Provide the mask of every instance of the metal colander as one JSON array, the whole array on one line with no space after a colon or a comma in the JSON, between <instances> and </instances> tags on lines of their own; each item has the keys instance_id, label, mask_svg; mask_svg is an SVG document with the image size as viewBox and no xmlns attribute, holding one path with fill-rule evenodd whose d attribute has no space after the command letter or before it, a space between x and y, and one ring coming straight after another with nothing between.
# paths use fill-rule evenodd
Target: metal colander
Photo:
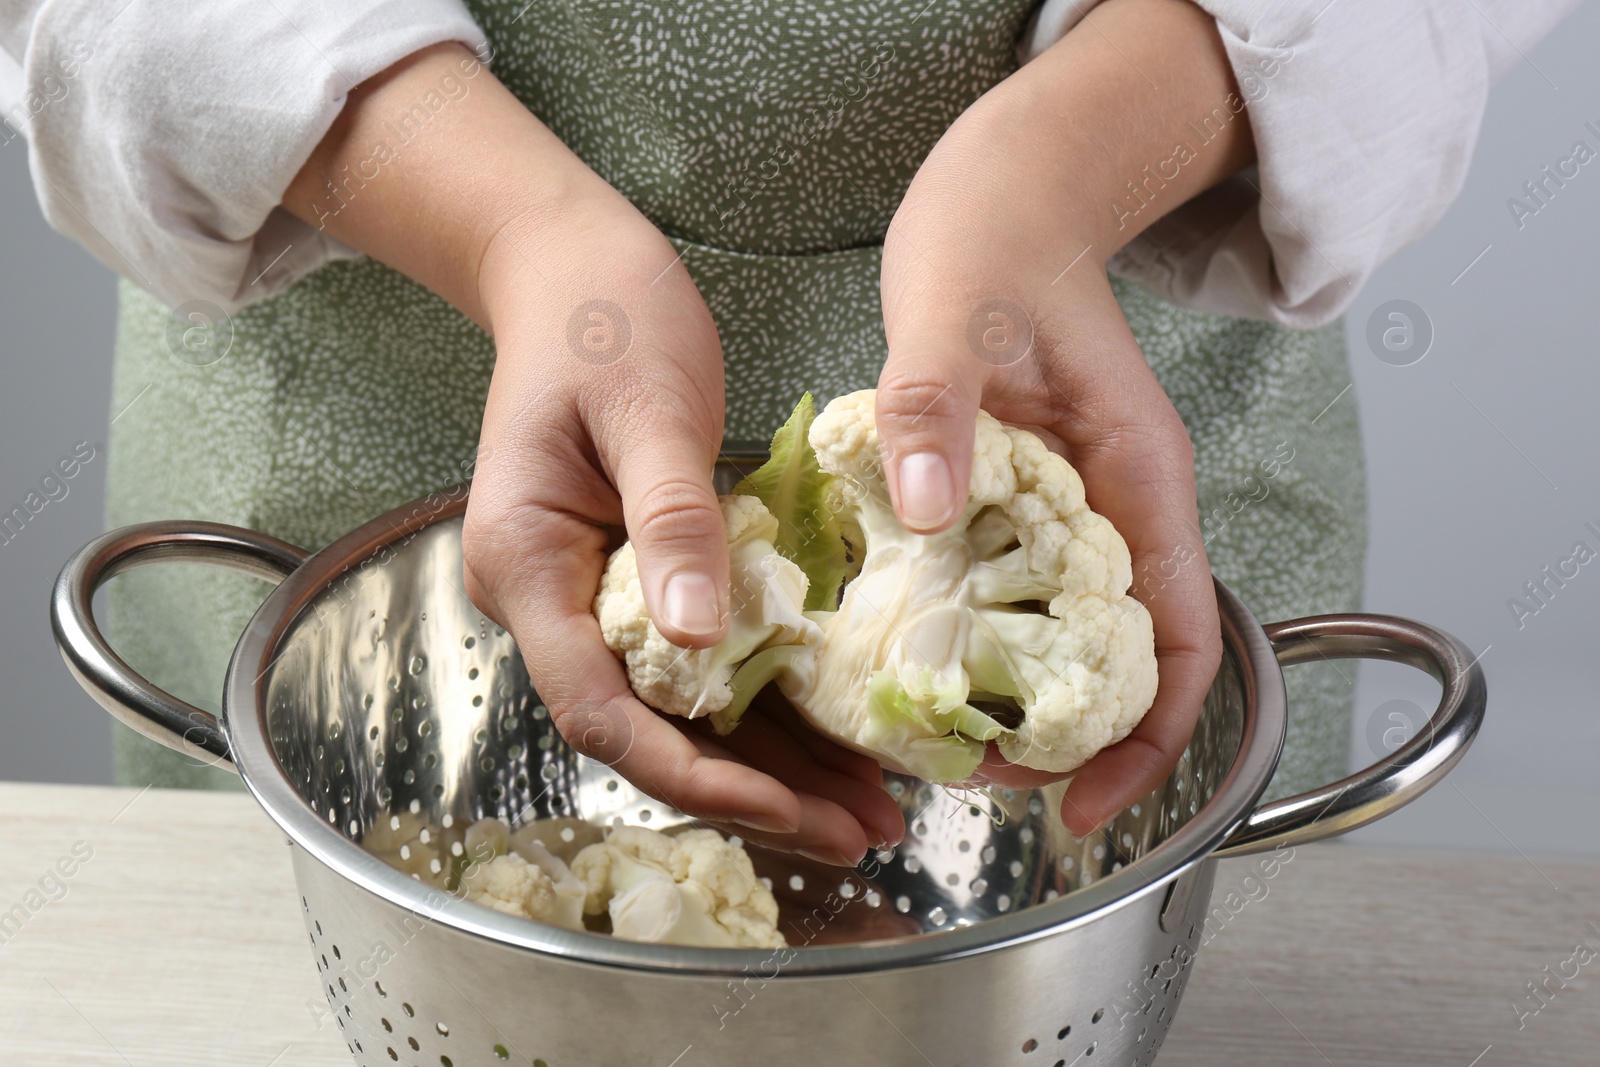
<instances>
[{"instance_id":1,"label":"metal colander","mask_svg":"<svg viewBox=\"0 0 1600 1067\"><path fill-rule=\"evenodd\" d=\"M1454 638L1415 622L1376 615L1322 616L1263 628L1219 582L1225 655L1189 748L1168 782L1088 840L1068 836L1056 816L1063 787L961 794L895 775L889 781L910 830L898 849L871 854L855 872L753 848L755 867L776 891L790 950L698 949L635 943L523 921L470 903L401 871L365 848L405 818L447 841L471 820L494 816L513 824L568 818L669 829L687 820L560 739L507 634L485 619L460 591L463 489L440 493L369 523L314 555L248 530L196 522L147 524L110 533L87 546L63 569L51 608L58 642L75 677L111 712L147 736L204 761L233 767L292 842L293 863L316 969L351 1055L361 1065L592 1067L805 1064L1063 1067L1150 1064L1173 1020L1207 917L1216 858L1305 842L1363 825L1423 793L1460 759L1480 723L1486 695L1481 671ZM282 581L251 621L232 658L220 722L142 680L104 642L89 611L94 590L117 571L162 560L208 561ZM1287 712L1280 665L1358 655L1412 663L1443 682L1441 703L1427 729L1377 765L1319 791L1257 807L1282 747Z\"/></svg>"}]
</instances>

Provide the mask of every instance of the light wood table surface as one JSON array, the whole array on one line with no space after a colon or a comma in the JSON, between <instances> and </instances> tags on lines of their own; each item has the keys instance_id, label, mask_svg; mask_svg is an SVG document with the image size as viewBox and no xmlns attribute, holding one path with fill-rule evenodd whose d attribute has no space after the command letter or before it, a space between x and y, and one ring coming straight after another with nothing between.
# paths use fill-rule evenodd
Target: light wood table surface
<instances>
[{"instance_id":1,"label":"light wood table surface","mask_svg":"<svg viewBox=\"0 0 1600 1067\"><path fill-rule=\"evenodd\" d=\"M1238 894L1204 946L1159 1064L1163 1067L1278 1065L1496 1067L1539 1064L1600 1067L1600 863L1538 856L1415 852L1326 844L1300 847L1273 879L1249 882L1253 859L1226 860L1219 869L1213 905ZM0 924L0 1001L0 1067L347 1067L352 1062L327 1013L299 916L286 839L248 795L0 783ZM1580 943L1598 954L1586 964L1573 962ZM1530 999L1529 982L1543 982L1544 1000Z\"/></svg>"}]
</instances>

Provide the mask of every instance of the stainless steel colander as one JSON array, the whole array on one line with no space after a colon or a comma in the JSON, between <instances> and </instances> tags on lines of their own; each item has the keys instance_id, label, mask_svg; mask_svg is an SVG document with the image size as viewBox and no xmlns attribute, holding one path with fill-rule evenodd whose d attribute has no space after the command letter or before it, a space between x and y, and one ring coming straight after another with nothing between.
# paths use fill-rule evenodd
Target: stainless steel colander
<instances>
[{"instance_id":1,"label":"stainless steel colander","mask_svg":"<svg viewBox=\"0 0 1600 1067\"><path fill-rule=\"evenodd\" d=\"M84 547L62 571L51 607L57 640L72 672L108 711L150 738L209 763L232 767L292 841L293 864L316 968L351 1055L362 1066L713 1067L738 1064L1083 1067L1150 1064L1171 1024L1209 913L1216 858L1325 838L1374 820L1425 792L1461 758L1482 720L1486 685L1468 650L1450 636L1413 621L1377 615L1330 615L1263 626L1218 582L1225 654L1189 749L1169 781L1089 840L1070 837L1056 818L1062 788L960 795L899 776L890 781L910 829L899 849L870 855L856 872L753 849L757 869L777 891L790 950L707 950L634 943L527 922L476 906L399 871L361 846L406 812L436 828L494 815L513 823L568 817L669 828L687 820L565 744L554 730L509 636L482 617L460 591L463 488L434 495L371 522L313 555L253 531L199 522L145 524L113 532ZM116 572L162 560L205 561L282 581L252 619L230 662L221 721L160 691L131 670L101 638L89 606L95 589ZM1311 793L1257 806L1280 754L1287 718L1281 665L1356 656L1408 662L1441 680L1442 702L1426 729L1379 764Z\"/></svg>"}]
</instances>

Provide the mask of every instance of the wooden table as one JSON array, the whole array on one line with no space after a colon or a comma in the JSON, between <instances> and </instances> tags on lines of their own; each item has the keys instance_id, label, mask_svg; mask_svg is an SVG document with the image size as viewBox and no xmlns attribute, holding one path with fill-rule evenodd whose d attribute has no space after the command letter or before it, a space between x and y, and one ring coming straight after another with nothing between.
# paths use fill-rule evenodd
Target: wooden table
<instances>
[{"instance_id":1,"label":"wooden table","mask_svg":"<svg viewBox=\"0 0 1600 1067\"><path fill-rule=\"evenodd\" d=\"M298 914L285 837L246 795L0 784L0 1067L187 1067L348 1067L351 1061L327 1014ZM1214 904L1236 890L1235 911L1203 947L1160 1067L1308 1064L1474 1067L1533 1064L1600 1066L1600 863L1552 858L1386 850L1325 844L1301 847L1272 880L1248 882L1253 860L1226 861L1219 870ZM1533 1000L1527 984L1541 982L1546 993Z\"/></svg>"}]
</instances>

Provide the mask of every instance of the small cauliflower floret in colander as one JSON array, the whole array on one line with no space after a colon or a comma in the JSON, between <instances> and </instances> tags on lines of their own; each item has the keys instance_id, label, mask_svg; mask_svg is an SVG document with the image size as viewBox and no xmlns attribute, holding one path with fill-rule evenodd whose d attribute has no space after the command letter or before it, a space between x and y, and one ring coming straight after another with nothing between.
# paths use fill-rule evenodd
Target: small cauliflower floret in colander
<instances>
[{"instance_id":1,"label":"small cauliflower floret in colander","mask_svg":"<svg viewBox=\"0 0 1600 1067\"><path fill-rule=\"evenodd\" d=\"M572 864L573 871L588 887L584 910L591 916L609 915L613 935L624 939L689 946L783 948L787 942L777 929L778 907L771 891L757 878L747 852L712 829L698 829L671 836L639 827L618 827L604 841L581 850Z\"/></svg>"},{"instance_id":2,"label":"small cauliflower floret in colander","mask_svg":"<svg viewBox=\"0 0 1600 1067\"><path fill-rule=\"evenodd\" d=\"M743 848L711 829L688 830L672 836L639 827L618 827L596 842L600 829L586 826L583 832L560 837L567 849L584 840L569 864L529 830L536 822L514 832L498 819L482 819L466 829L466 852L473 858L461 874L459 889L465 900L508 914L577 930L602 929L608 919L612 935L631 940L703 947L782 947L787 943L776 928L778 909L770 889L756 877L750 858Z\"/></svg>"},{"instance_id":3,"label":"small cauliflower floret in colander","mask_svg":"<svg viewBox=\"0 0 1600 1067\"><path fill-rule=\"evenodd\" d=\"M510 915L537 920L576 930L584 929L583 915L587 889L566 864L537 842L531 842L518 851L495 856L486 862L474 863L463 872L460 887L466 900Z\"/></svg>"},{"instance_id":4,"label":"small cauliflower floret in colander","mask_svg":"<svg viewBox=\"0 0 1600 1067\"><path fill-rule=\"evenodd\" d=\"M361 844L369 852L383 859L391 865L421 881L443 886L445 879L445 867L439 851L439 830L416 813L399 812L380 819L362 839Z\"/></svg>"}]
</instances>

